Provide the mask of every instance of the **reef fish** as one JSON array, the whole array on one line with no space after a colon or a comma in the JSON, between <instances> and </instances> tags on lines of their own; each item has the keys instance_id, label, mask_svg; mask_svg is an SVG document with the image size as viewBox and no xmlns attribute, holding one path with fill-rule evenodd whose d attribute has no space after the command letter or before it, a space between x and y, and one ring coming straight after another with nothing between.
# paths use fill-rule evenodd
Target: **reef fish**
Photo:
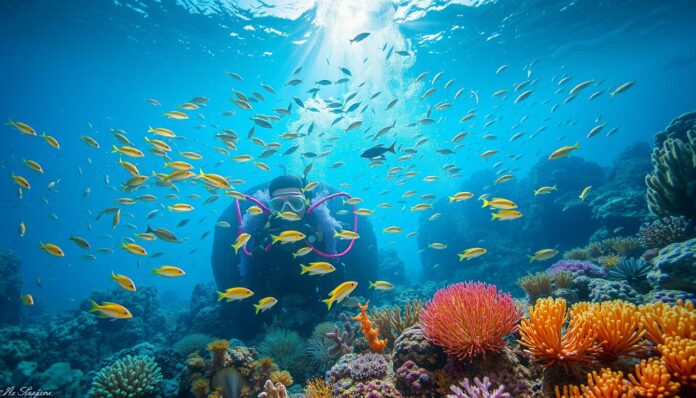
<instances>
[{"instance_id":1,"label":"reef fish","mask_svg":"<svg viewBox=\"0 0 696 398\"><path fill-rule=\"evenodd\" d=\"M329 298L321 301L327 304L329 310L330 310L334 302L339 303L347 297L353 292L358 285L358 282L352 281L348 281L342 283L334 289L328 294Z\"/></svg>"}]
</instances>

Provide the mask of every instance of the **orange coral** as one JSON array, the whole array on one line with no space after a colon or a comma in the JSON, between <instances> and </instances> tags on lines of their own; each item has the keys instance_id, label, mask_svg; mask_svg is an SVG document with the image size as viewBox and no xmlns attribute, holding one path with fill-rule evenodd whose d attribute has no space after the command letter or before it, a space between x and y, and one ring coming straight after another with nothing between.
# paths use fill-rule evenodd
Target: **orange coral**
<instances>
[{"instance_id":1,"label":"orange coral","mask_svg":"<svg viewBox=\"0 0 696 398\"><path fill-rule=\"evenodd\" d=\"M655 303L644 305L639 308L641 313L643 322L647 332L646 336L654 345L663 344L666 336L675 336L695 340L696 338L696 313L693 302L687 301L686 303L679 301L677 305L673 306L663 303Z\"/></svg>"},{"instance_id":2,"label":"orange coral","mask_svg":"<svg viewBox=\"0 0 696 398\"><path fill-rule=\"evenodd\" d=\"M684 338L676 336L665 337L664 344L659 345L657 349L661 352L666 367L673 377L684 386L688 385L692 387L696 387L696 340Z\"/></svg>"},{"instance_id":3,"label":"orange coral","mask_svg":"<svg viewBox=\"0 0 696 398\"><path fill-rule=\"evenodd\" d=\"M620 300L598 303L581 303L574 305L571 312L573 317L586 317L588 323L595 332L597 341L600 343L602 355L613 361L620 355L638 356L645 346L643 339L645 332L637 306Z\"/></svg>"},{"instance_id":4,"label":"orange coral","mask_svg":"<svg viewBox=\"0 0 696 398\"><path fill-rule=\"evenodd\" d=\"M542 367L547 367L558 363L565 367L569 362L591 362L600 351L600 347L596 342L596 334L586 317L572 317L564 334L563 328L570 315L570 311L566 311L566 301L562 299L547 298L538 301L529 311L529 317L523 317L519 328L521 337L518 343L525 347L524 352L532 356L534 361L542 363Z\"/></svg>"},{"instance_id":5,"label":"orange coral","mask_svg":"<svg viewBox=\"0 0 696 398\"><path fill-rule=\"evenodd\" d=\"M213 363L213 369L217 370L224 367L225 360L225 356L226 352L229 347L229 343L226 339L221 339L209 343L207 347L211 354L211 358Z\"/></svg>"},{"instance_id":6,"label":"orange coral","mask_svg":"<svg viewBox=\"0 0 696 398\"><path fill-rule=\"evenodd\" d=\"M194 380L191 384L191 393L197 398L207 398L210 385L208 380L202 377L201 377Z\"/></svg>"},{"instance_id":7,"label":"orange coral","mask_svg":"<svg viewBox=\"0 0 696 398\"><path fill-rule=\"evenodd\" d=\"M287 387L291 386L293 383L293 379L291 375L288 371L274 371L270 373L269 380L275 384L279 382Z\"/></svg>"},{"instance_id":8,"label":"orange coral","mask_svg":"<svg viewBox=\"0 0 696 398\"><path fill-rule=\"evenodd\" d=\"M636 397L629 382L623 378L623 372L615 372L609 369L602 369L600 375L595 371L587 374L588 380L587 385L575 386L563 386L562 390L556 385L555 392L556 398L631 398Z\"/></svg>"},{"instance_id":9,"label":"orange coral","mask_svg":"<svg viewBox=\"0 0 696 398\"><path fill-rule=\"evenodd\" d=\"M306 398L332 398L332 391L331 387L327 382L320 378L308 380L304 392Z\"/></svg>"},{"instance_id":10,"label":"orange coral","mask_svg":"<svg viewBox=\"0 0 696 398\"><path fill-rule=\"evenodd\" d=\"M352 318L360 322L363 335L371 350L378 353L382 352L387 347L387 339L378 339L379 329L377 328L372 328L372 323L369 318L367 311L369 304L368 300L364 305L358 304L361 313Z\"/></svg>"},{"instance_id":11,"label":"orange coral","mask_svg":"<svg viewBox=\"0 0 696 398\"><path fill-rule=\"evenodd\" d=\"M653 397L662 398L672 396L679 391L680 384L671 380L670 374L662 361L651 358L647 361L643 359L640 364L635 366L635 375L629 375L628 378L632 385L632 390L638 397Z\"/></svg>"}]
</instances>

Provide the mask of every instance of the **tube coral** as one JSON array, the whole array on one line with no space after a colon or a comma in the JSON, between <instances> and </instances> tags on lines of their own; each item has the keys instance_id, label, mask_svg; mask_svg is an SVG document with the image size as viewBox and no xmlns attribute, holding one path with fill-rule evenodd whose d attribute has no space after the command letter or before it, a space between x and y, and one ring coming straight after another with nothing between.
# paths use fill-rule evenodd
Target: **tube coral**
<instances>
[{"instance_id":1,"label":"tube coral","mask_svg":"<svg viewBox=\"0 0 696 398\"><path fill-rule=\"evenodd\" d=\"M359 321L361 330L368 345L373 352L381 352L387 347L387 341L384 339L379 339L379 328L372 328L372 323L367 314L367 310L369 305L369 301L362 305L358 304L361 313L356 316L352 319Z\"/></svg>"},{"instance_id":2,"label":"tube coral","mask_svg":"<svg viewBox=\"0 0 696 398\"><path fill-rule=\"evenodd\" d=\"M571 318L564 333L563 328L570 315L570 311L566 311L566 300L549 298L540 300L529 309L529 317L523 317L519 328L521 337L518 343L525 347L524 352L532 357L535 362L540 362L544 368L558 363L565 367L570 362L592 362L600 351L600 347L596 342L596 333L592 328L588 319L581 316Z\"/></svg>"},{"instance_id":3,"label":"tube coral","mask_svg":"<svg viewBox=\"0 0 696 398\"><path fill-rule=\"evenodd\" d=\"M213 369L216 370L220 369L224 366L225 360L225 356L226 352L229 347L229 341L221 339L209 343L207 347L211 354L211 358L213 365Z\"/></svg>"},{"instance_id":4,"label":"tube coral","mask_svg":"<svg viewBox=\"0 0 696 398\"><path fill-rule=\"evenodd\" d=\"M659 345L658 349L663 356L664 362L669 372L684 386L688 385L692 387L696 387L696 340L673 336L665 338L664 344Z\"/></svg>"},{"instance_id":5,"label":"tube coral","mask_svg":"<svg viewBox=\"0 0 696 398\"><path fill-rule=\"evenodd\" d=\"M676 336L693 340L696 340L696 312L692 301L685 302L679 301L677 305L673 306L661 302L644 305L639 308L646 331L646 336L654 345L663 344L666 336Z\"/></svg>"},{"instance_id":6,"label":"tube coral","mask_svg":"<svg viewBox=\"0 0 696 398\"><path fill-rule=\"evenodd\" d=\"M639 355L645 345L643 338L645 333L637 305L619 300L599 303L580 303L573 306L572 311L572 317L587 317L587 322L594 331L601 348L601 354L611 360L615 360L619 355L635 356Z\"/></svg>"},{"instance_id":7,"label":"tube coral","mask_svg":"<svg viewBox=\"0 0 696 398\"><path fill-rule=\"evenodd\" d=\"M505 345L503 337L515 331L520 316L519 309L509 294L498 292L495 286L482 283L467 282L454 284L436 292L432 300L427 304L421 315L421 319L427 339L434 344L442 347L444 351L460 360L470 360L479 355L484 355L488 352L500 351Z\"/></svg>"}]
</instances>

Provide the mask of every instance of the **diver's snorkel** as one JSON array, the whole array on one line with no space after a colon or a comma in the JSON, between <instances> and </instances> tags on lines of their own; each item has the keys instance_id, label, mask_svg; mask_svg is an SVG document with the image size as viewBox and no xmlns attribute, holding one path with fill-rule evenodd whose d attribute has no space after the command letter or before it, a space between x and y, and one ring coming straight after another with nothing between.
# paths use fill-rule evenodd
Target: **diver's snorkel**
<instances>
[{"instance_id":1,"label":"diver's snorkel","mask_svg":"<svg viewBox=\"0 0 696 398\"><path fill-rule=\"evenodd\" d=\"M350 240L350 241L346 249L339 253L332 254L323 252L314 247L308 239L305 239L305 244L312 249L313 252L325 258L339 258L347 254L352 248L354 246L355 240ZM311 214L316 207L331 199L342 196L350 199L351 197L347 192L339 192L327 196L318 200L307 207L305 214ZM255 198L249 195L243 194L244 198L252 202L260 208L264 212L272 215L274 212ZM238 222L238 236L244 233L242 225L242 217L239 199L235 199L235 203ZM353 232L357 233L358 227L358 217L355 211L355 205L351 204L353 211ZM241 248L246 255L251 256L252 254L245 246ZM272 244L268 244L265 248L266 251L270 250ZM286 208L285 203L281 207Z\"/></svg>"}]
</instances>

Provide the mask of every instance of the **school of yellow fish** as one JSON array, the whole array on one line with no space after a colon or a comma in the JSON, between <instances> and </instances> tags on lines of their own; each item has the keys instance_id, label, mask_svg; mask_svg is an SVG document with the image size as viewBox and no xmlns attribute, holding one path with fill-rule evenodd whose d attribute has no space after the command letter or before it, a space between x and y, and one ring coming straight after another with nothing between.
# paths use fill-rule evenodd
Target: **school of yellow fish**
<instances>
[{"instance_id":1,"label":"school of yellow fish","mask_svg":"<svg viewBox=\"0 0 696 398\"><path fill-rule=\"evenodd\" d=\"M129 206L147 202L158 202L161 208L173 213L200 212L200 207L187 202L202 199L201 195L189 194L185 203L178 196L178 183L198 184L208 196L202 203L207 205L221 198L246 200L237 187L245 184L244 180L208 172L195 164L205 158L195 148L173 149L186 146L186 139L175 128L146 126L141 132L130 133L113 128L109 137L79 136L80 140L100 156L108 156L99 142L109 138L113 160L123 171L123 181L116 191L125 196L114 198L114 205L99 212L95 220L110 214L112 229L119 229ZM329 112L336 115L330 126L343 125L342 134L362 128L365 111L387 113L400 99L387 99L383 106L378 98L383 92L370 93L358 90L345 95L343 99L318 100L317 95L324 86L343 84L355 78L349 68L339 67L344 77L335 81L324 79L309 83L312 88L307 91L318 105L308 105L301 99L293 95L287 107L272 108L272 114L251 113L255 107L261 107L267 95L277 95L276 90L268 84L260 83L263 93L256 91L246 94L233 88L230 101L237 109L226 111L222 116L250 115L252 123L246 139L262 152L256 156L251 153L238 153L243 139L234 131L212 123L219 145L212 148L217 157L227 158L236 163L246 163L265 173L272 168L261 160L277 155L289 156L295 153L307 161L303 174L307 177L317 159L329 157L341 135L314 132L315 122L300 125L295 131L275 134L279 141L266 142L256 135L256 128L273 129L273 124L293 114L293 106L312 112ZM396 120L375 132L370 126L362 131L366 141L388 136L401 141L395 162L404 165L389 167L381 180L393 183L395 190L420 174L416 169L416 154L430 139L424 132L410 136L396 131L442 122L447 116L434 116L432 112L444 112L453 107L452 101L468 100L474 106L458 119L470 130L481 126L485 129L497 122L495 115L479 116L476 106L480 100L478 91L471 89L467 100L461 87L448 99L429 107L424 117L397 127ZM158 240L175 243L185 242L168 229L146 226L145 230L122 239L119 248L135 256L160 257L163 253L148 254L146 242ZM570 86L571 76L565 74L553 78L551 83L558 86L555 94L568 94L550 107L551 113L573 100L589 87L597 88L586 100L591 101L603 94L602 82L589 79ZM541 80L531 78L535 61L524 67L527 79L491 93L491 97L504 102L509 98L515 107L534 98L534 86ZM514 201L481 193L477 200L491 211L491 221L513 221L524 216ZM418 189L403 191L401 212L431 212L437 195L423 192L418 198ZM206 97L195 97L162 115L175 121L190 120L189 112L197 111L198 118L205 119L202 112L210 99ZM439 92L445 92L456 81L452 78L442 85L437 84L443 72L436 73L428 86L426 78L430 72L422 72L411 83L427 87L419 100L423 101ZM101 317L120 319L132 318L132 314L120 304L108 302L100 304L93 302L90 311ZM23 135L38 137L57 151L61 148L58 138L44 133L39 134L26 122L9 120L7 124ZM474 134L466 130L453 135L450 142L454 147L435 149L439 155L456 155L465 152L466 141ZM329 308L348 297L357 287L357 282L346 281L327 294L325 302ZM310 276L321 275L336 271L332 263L318 261L300 265L299 273ZM245 287L231 287L223 292L218 292L218 301L234 302L251 297L255 293ZM503 167L505 159L492 164L497 176L490 187L515 179L513 167ZM288 230L272 237L272 244L283 245L302 241L307 237L299 231ZM580 142L549 149L548 161L557 160L581 149ZM164 159L163 170L143 171L136 162L147 154ZM304 140L310 140L313 132L327 148L323 153L298 152ZM153 275L169 278L185 276L185 271L178 266L164 265L152 270ZM13 173L10 178L17 186L19 199L32 190L31 178ZM391 209L395 204L383 201L374 208L362 207L352 210L359 217L373 217L379 209ZM122 289L136 292L136 285L130 277L111 271L111 279ZM476 196L473 192L460 191L448 195L450 206L464 205ZM484 247L470 247L457 254L459 261L476 259L488 252ZM388 149L380 144L374 147L380 155L367 160L369 168L385 166ZM559 252L546 247L528 256L530 262L550 260ZM62 248L51 242L38 242L38 247L51 256L62 257L66 255ZM257 313L269 310L279 302L275 297L266 296L253 305ZM302 84L301 67L296 69L283 87L292 90ZM162 197L175 203L164 205L154 193L135 194L154 187L171 190ZM252 236L241 232L230 248L236 253L245 246ZM525 115L514 127L508 142L520 140L526 134L519 131L529 115ZM47 173L37 160L22 159L22 164L33 173ZM454 162L442 166L444 177L457 178L461 169ZM336 230L333 237L342 240L359 240L359 234L350 230ZM501 157L501 149L485 149L478 157L483 161ZM600 133L608 123L598 119L585 138L590 139ZM631 88L636 82L630 81L616 86L608 94L613 97ZM79 236L69 236L79 249L91 251L88 240ZM529 195L548 195L558 190L558 186L541 186ZM370 282L369 288L386 291L395 287L387 281ZM383 234L401 234L405 230L396 224L383 228ZM442 183L442 177L427 174L420 181L427 183ZM289 221L297 221L300 217L291 211L275 215ZM305 245L292 254L296 258L309 254L313 250ZM486 132L481 135L481 143L498 140L499 136ZM264 214L258 206L246 207L246 214L257 216ZM448 249L445 243L429 242L426 248L434 250ZM353 197L342 201L344 205L356 206L364 199ZM235 84L245 81L239 73L226 72ZM309 193L320 185L319 181L309 181L303 190ZM22 294L21 301L27 305L34 305L32 294ZM22 221L18 228L19 236L24 238L29 227ZM577 194L581 202L590 194L590 185ZM545 130L547 126L543 125L525 139L530 140ZM329 164L328 169L341 168L346 159ZM161 107L160 101L150 98L145 100L150 106ZM107 247L94 249L99 254L112 253L113 249ZM53 190L61 182L59 177L48 185L47 190ZM503 65L495 71L495 75L504 74L510 65ZM215 227L231 228L228 221L218 221ZM519 159L521 154L507 153L510 162ZM427 218L431 221L438 219L443 213L437 211ZM145 224L158 213L153 209L146 217ZM552 102L547 99L534 104L539 107ZM412 198L421 202L407 206L406 201ZM134 224L126 224L132 230L144 230ZM352 188L350 183L340 183L342 189ZM95 260L95 254L87 254L82 258ZM412 141L414 145L406 148L402 141ZM408 232L407 238L416 237L418 232ZM618 130L614 127L606 135L610 136ZM92 191L90 186L82 195L87 196ZM388 195L392 190L386 189L379 194ZM349 210L343 209L338 214L349 214ZM105 175L105 184L110 184L109 176Z\"/></svg>"}]
</instances>

